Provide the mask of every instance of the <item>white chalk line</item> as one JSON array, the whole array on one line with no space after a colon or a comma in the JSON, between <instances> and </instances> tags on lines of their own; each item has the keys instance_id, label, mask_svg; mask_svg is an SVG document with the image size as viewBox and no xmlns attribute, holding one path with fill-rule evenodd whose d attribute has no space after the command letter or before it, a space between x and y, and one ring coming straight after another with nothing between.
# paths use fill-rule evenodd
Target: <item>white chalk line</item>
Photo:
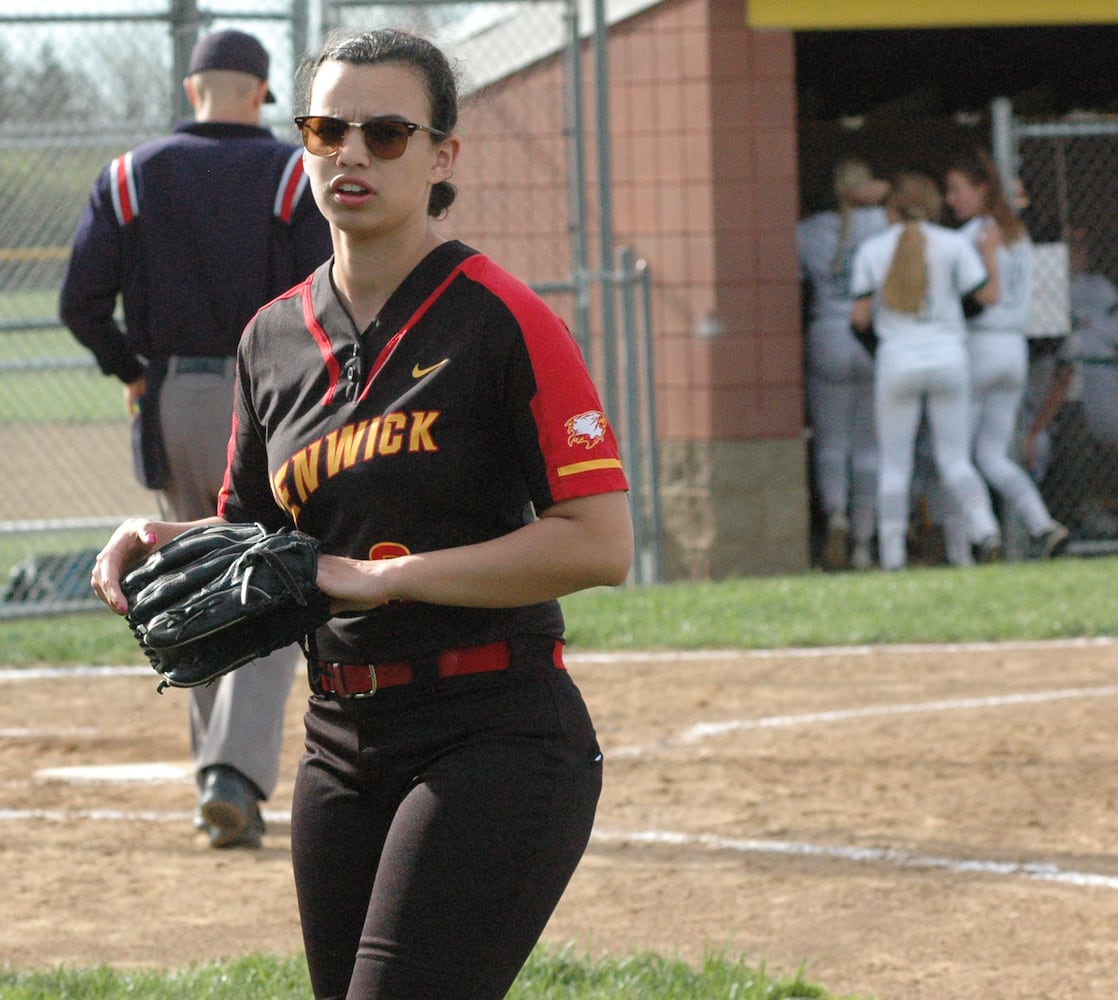
<instances>
[{"instance_id":1,"label":"white chalk line","mask_svg":"<svg viewBox=\"0 0 1118 1000\"><path fill-rule=\"evenodd\" d=\"M1118 685L1103 686L930 701L931 702L890 704L789 715L785 715L697 724L683 731L679 738L681 742L690 744L732 732L890 716L987 708L1000 708L1018 705L1118 695Z\"/></svg>"},{"instance_id":2,"label":"white chalk line","mask_svg":"<svg viewBox=\"0 0 1118 1000\"><path fill-rule=\"evenodd\" d=\"M884 654L892 655L961 654L983 651L1094 648L1115 646L1118 637L1103 636L1044 640L995 641L944 643L870 644L846 646L770 648L766 649L724 648L682 650L647 650L592 652L565 649L563 658L570 663L622 665L636 663L686 662L735 659L803 659ZM0 667L0 682L77 678L144 675L152 677L155 671L149 666L125 665L95 666Z\"/></svg>"},{"instance_id":3,"label":"white chalk line","mask_svg":"<svg viewBox=\"0 0 1118 1000\"><path fill-rule=\"evenodd\" d=\"M612 748L608 755L613 758L637 758L695 744L731 733L833 723L854 720L927 713L1010 707L1025 704L1037 704L1065 700L1118 696L1118 685L1103 685L1094 687L1071 688L1047 691L939 700L924 702L875 705L852 708L695 724L679 733L648 744Z\"/></svg>"},{"instance_id":4,"label":"white chalk line","mask_svg":"<svg viewBox=\"0 0 1118 1000\"><path fill-rule=\"evenodd\" d=\"M606 844L657 845L687 847L740 854L794 857L815 857L860 864L878 864L907 869L944 871L960 875L973 874L1012 878L1017 877L1078 887L1118 890L1118 876L1065 869L1050 863L959 859L915 854L901 849L814 844L796 841L727 838L711 834L698 834L661 830L624 831L595 828L590 840ZM0 821L72 823L76 821L142 823L192 823L193 813L184 811L136 811L105 809L68 810L60 809L0 809ZM290 825L290 811L263 810L265 822L276 825Z\"/></svg>"},{"instance_id":5,"label":"white chalk line","mask_svg":"<svg viewBox=\"0 0 1118 1000\"><path fill-rule=\"evenodd\" d=\"M919 855L898 849L814 844L788 841L726 838L711 834L695 834L658 830L629 832L594 828L591 840L605 843L658 844L695 847L746 854L829 858L847 862L884 864L904 868L1024 878L1067 885L1118 890L1118 876L1064 869L1049 863L957 859ZM566 660L591 664L614 664L732 659L809 658L889 654L963 653L998 650L1111 647L1116 641L1110 637L1042 641L879 645L752 650L643 651L608 653L566 653ZM1084 697L1104 697L1118 694L1118 685L1054 691L857 708L701 724L684 731L678 741L692 743L728 732L828 723L862 718L929 712L998 707ZM113 810L33 810L0 809L0 821L37 821L179 822L191 820L193 813ZM149 667L107 667L0 668L0 682L99 676L149 675ZM644 747L616 748L609 756L635 756L667 746L668 740ZM290 812L264 810L265 820L278 824L290 824Z\"/></svg>"},{"instance_id":6,"label":"white chalk line","mask_svg":"<svg viewBox=\"0 0 1118 1000\"><path fill-rule=\"evenodd\" d=\"M152 667L115 665L104 666L77 665L73 666L33 667L20 668L18 667L0 668L0 682L5 681L11 682L78 678L85 679L96 677L102 678L141 675L157 679L157 675Z\"/></svg>"},{"instance_id":7,"label":"white chalk line","mask_svg":"<svg viewBox=\"0 0 1118 1000\"><path fill-rule=\"evenodd\" d=\"M189 811L122 810L118 809L24 809L0 808L0 821L15 822L33 822L70 823L84 821L122 823L138 823L193 822L194 813ZM267 823L290 825L290 811L262 809L261 814Z\"/></svg>"},{"instance_id":8,"label":"white chalk line","mask_svg":"<svg viewBox=\"0 0 1118 1000\"><path fill-rule=\"evenodd\" d=\"M633 663L687 662L732 659L808 659L850 656L889 655L964 654L976 652L993 651L1099 648L1113 647L1118 641L1118 637L1103 636L1038 640L994 641L947 643L870 644L846 646L795 647L760 649L722 648L701 650L667 650L595 652L564 651L564 660L573 663L623 665Z\"/></svg>"},{"instance_id":9,"label":"white chalk line","mask_svg":"<svg viewBox=\"0 0 1118 1000\"><path fill-rule=\"evenodd\" d=\"M733 853L825 858L858 863L883 864L901 868L947 871L954 874L978 874L1005 877L1019 877L1073 886L1118 890L1118 876L1064 869L1051 863L956 859L914 854L900 849L811 844L792 841L726 838L710 834L693 834L666 830L618 831L595 829L591 839L608 843L694 847Z\"/></svg>"}]
</instances>

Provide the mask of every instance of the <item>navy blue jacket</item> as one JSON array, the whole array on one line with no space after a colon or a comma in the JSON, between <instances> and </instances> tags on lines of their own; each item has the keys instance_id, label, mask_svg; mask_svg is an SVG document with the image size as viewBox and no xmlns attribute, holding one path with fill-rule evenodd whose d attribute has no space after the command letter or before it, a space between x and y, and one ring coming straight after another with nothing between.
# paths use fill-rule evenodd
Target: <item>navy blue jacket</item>
<instances>
[{"instance_id":1,"label":"navy blue jacket","mask_svg":"<svg viewBox=\"0 0 1118 1000\"><path fill-rule=\"evenodd\" d=\"M298 147L276 140L267 129L242 124L182 122L168 136L141 145L105 166L95 182L77 230L60 297L60 317L80 342L93 352L102 371L129 383L144 374L146 361L174 356L234 356L244 327L260 307L305 278L331 254L329 230L310 194ZM113 317L118 297L123 301L124 330Z\"/></svg>"}]
</instances>

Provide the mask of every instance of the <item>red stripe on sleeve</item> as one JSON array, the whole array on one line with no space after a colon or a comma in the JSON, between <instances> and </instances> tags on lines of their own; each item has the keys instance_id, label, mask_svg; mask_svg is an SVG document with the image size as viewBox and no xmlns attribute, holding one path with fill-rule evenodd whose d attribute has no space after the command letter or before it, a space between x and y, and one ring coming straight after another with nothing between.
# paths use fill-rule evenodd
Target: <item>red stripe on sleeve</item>
<instances>
[{"instance_id":1,"label":"red stripe on sleeve","mask_svg":"<svg viewBox=\"0 0 1118 1000\"><path fill-rule=\"evenodd\" d=\"M127 225L134 217L134 207L131 200L127 167L127 157L121 156L115 160L116 172L115 182L117 188L122 224Z\"/></svg>"},{"instance_id":2,"label":"red stripe on sleeve","mask_svg":"<svg viewBox=\"0 0 1118 1000\"><path fill-rule=\"evenodd\" d=\"M290 221L296 193L303 174L303 166L301 159L295 162L283 194L279 218L285 223Z\"/></svg>"}]
</instances>

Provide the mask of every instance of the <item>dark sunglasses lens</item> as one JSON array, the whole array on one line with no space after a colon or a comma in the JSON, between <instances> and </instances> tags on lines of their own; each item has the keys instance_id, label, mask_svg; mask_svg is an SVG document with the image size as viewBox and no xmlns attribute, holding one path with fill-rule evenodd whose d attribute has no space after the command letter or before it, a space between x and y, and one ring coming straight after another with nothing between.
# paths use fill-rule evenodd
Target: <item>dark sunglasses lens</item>
<instances>
[{"instance_id":1,"label":"dark sunglasses lens","mask_svg":"<svg viewBox=\"0 0 1118 1000\"><path fill-rule=\"evenodd\" d=\"M372 155L383 160L392 160L402 156L406 148L411 131L405 123L388 121L374 121L365 123L362 127L366 143Z\"/></svg>"},{"instance_id":2,"label":"dark sunglasses lens","mask_svg":"<svg viewBox=\"0 0 1118 1000\"><path fill-rule=\"evenodd\" d=\"M314 155L330 155L338 150L344 141L347 125L342 121L326 117L310 117L305 120L300 129L305 147Z\"/></svg>"}]
</instances>

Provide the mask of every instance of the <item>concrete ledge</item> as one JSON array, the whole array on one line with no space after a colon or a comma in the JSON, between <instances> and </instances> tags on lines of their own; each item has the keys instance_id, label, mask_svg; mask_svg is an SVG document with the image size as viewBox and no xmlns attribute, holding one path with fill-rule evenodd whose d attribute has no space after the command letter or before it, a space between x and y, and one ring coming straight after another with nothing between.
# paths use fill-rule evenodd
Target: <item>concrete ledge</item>
<instances>
[{"instance_id":1,"label":"concrete ledge","mask_svg":"<svg viewBox=\"0 0 1118 1000\"><path fill-rule=\"evenodd\" d=\"M764 441L662 442L661 449L664 580L703 580L742 576L762 576L801 573L810 567L810 502L808 488L806 443L801 439Z\"/></svg>"}]
</instances>

